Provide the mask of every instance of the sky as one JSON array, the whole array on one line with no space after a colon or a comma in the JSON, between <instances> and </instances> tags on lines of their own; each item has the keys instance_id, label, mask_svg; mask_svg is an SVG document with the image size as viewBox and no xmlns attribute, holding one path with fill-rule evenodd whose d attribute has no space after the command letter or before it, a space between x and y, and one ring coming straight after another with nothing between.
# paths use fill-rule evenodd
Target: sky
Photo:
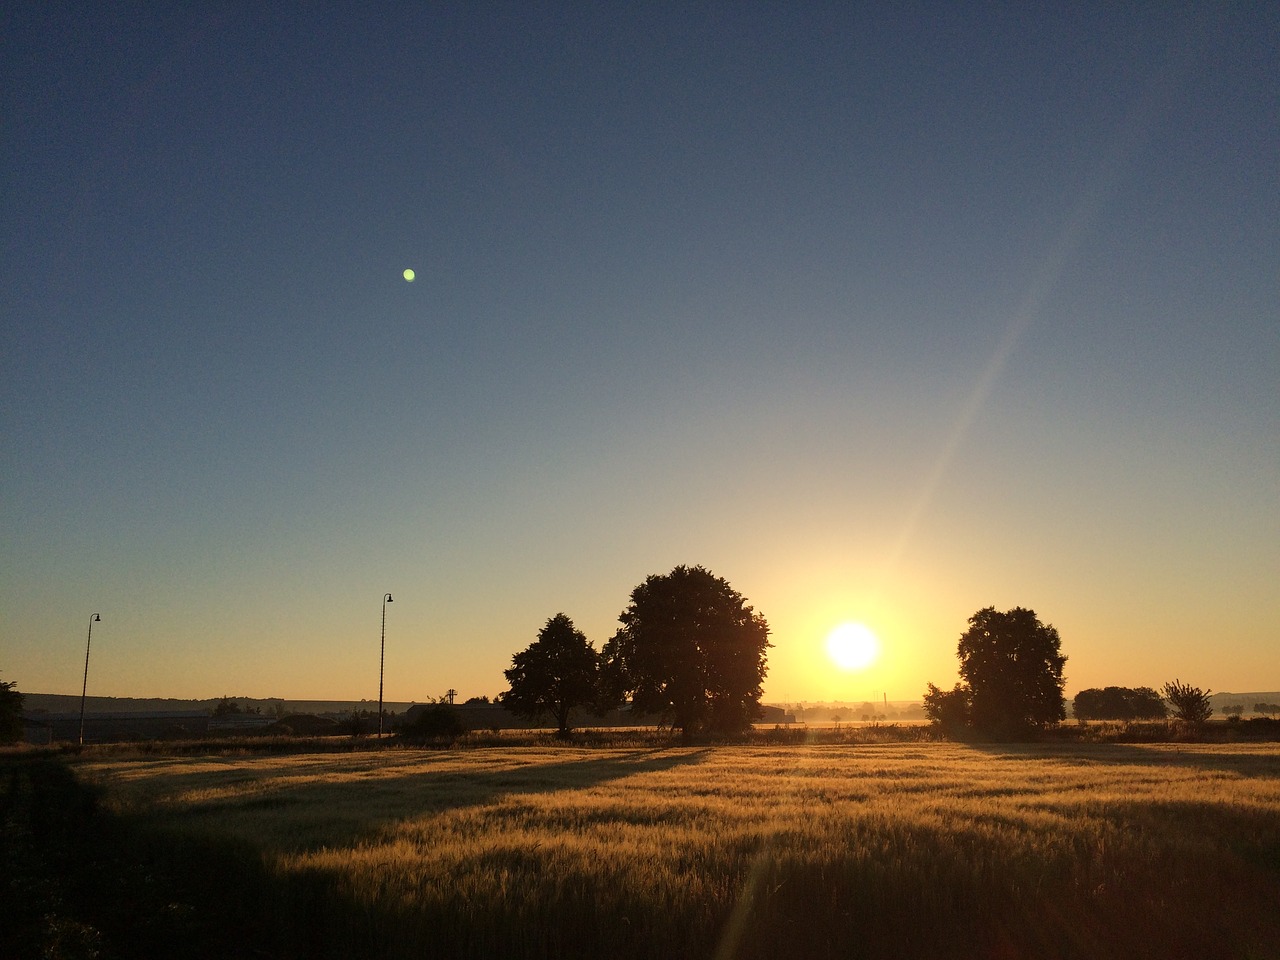
<instances>
[{"instance_id":1,"label":"sky","mask_svg":"<svg viewBox=\"0 0 1280 960\"><path fill-rule=\"evenodd\" d=\"M956 643L977 609L1029 607L1061 633L1067 695L1095 685L1158 686L1175 678L1218 692L1280 689L1280 7L1274 4L726 3L87 4L13 3L0 15L0 237L0 677L26 692L79 693L89 644L88 693L102 696L372 699L403 701L499 694L512 657L561 611L600 649L639 582L687 563L723 576L771 625L765 701L913 699L957 679ZM827 633L845 620L865 623L880 640L880 658L864 669L842 670L824 652Z\"/></svg>"}]
</instances>

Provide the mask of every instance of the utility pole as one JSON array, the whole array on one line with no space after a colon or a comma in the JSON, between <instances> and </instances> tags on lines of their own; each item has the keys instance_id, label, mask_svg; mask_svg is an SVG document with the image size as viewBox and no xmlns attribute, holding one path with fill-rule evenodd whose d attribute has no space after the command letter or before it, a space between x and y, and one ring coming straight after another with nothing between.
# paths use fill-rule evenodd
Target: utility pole
<instances>
[{"instance_id":1,"label":"utility pole","mask_svg":"<svg viewBox=\"0 0 1280 960\"><path fill-rule=\"evenodd\" d=\"M382 621L380 655L379 690L379 722L378 735L380 739L383 735L383 675L385 659L385 638L386 604L393 601L391 593L386 593L383 598L382 609Z\"/></svg>"},{"instance_id":2,"label":"utility pole","mask_svg":"<svg viewBox=\"0 0 1280 960\"><path fill-rule=\"evenodd\" d=\"M94 613L89 620L83 683L82 688L82 696L80 712L79 737L79 744L83 746L84 738L85 697L87 690L87 676L93 624L101 621L100 614Z\"/></svg>"}]
</instances>

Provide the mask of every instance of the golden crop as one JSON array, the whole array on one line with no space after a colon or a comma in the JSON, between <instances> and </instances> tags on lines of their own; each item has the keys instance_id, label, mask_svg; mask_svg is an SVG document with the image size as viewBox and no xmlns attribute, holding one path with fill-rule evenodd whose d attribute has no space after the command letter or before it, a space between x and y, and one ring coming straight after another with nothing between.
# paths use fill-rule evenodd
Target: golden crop
<instances>
[{"instance_id":1,"label":"golden crop","mask_svg":"<svg viewBox=\"0 0 1280 960\"><path fill-rule=\"evenodd\" d=\"M81 771L104 786L109 802L171 836L212 838L255 853L282 891L284 943L296 942L319 924L325 945L379 956L926 957L1280 957L1280 744L1176 745L967 746L929 743L640 749L505 747L296 756L86 761Z\"/></svg>"}]
</instances>

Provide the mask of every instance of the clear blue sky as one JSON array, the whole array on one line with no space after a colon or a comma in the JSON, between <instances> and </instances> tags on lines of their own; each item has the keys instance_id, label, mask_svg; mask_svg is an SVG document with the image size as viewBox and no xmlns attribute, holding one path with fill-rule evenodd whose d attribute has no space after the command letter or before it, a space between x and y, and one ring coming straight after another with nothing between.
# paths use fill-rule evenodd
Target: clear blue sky
<instances>
[{"instance_id":1,"label":"clear blue sky","mask_svg":"<svg viewBox=\"0 0 1280 960\"><path fill-rule=\"evenodd\" d=\"M601 646L635 585L680 563L703 564L740 590L773 625L767 700L909 698L954 680L956 640L978 607L1030 606L1062 632L1069 688L1189 681L1218 691L1280 688L1280 5L1270 4L314 4L14 4L2 16L2 152L0 677L30 692L79 692L88 619L96 611L89 692L117 696L377 697L382 594L388 590L386 698L499 693L510 658L561 610ZM881 637L882 660L858 673L837 671L822 652L826 631L844 619L863 620Z\"/></svg>"}]
</instances>

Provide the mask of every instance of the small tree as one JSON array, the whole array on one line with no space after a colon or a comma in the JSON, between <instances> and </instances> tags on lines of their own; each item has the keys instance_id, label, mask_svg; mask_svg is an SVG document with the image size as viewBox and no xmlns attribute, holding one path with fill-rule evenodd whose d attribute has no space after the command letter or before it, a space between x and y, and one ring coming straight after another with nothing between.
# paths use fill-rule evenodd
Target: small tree
<instances>
[{"instance_id":1,"label":"small tree","mask_svg":"<svg viewBox=\"0 0 1280 960\"><path fill-rule=\"evenodd\" d=\"M558 736L568 737L573 711L597 702L600 670L599 656L584 635L563 612L548 619L529 648L513 656L512 667L504 672L511 689L499 695L499 702L514 714L532 720L548 714L556 721Z\"/></svg>"},{"instance_id":2,"label":"small tree","mask_svg":"<svg viewBox=\"0 0 1280 960\"><path fill-rule=\"evenodd\" d=\"M1188 723L1199 724L1208 720L1213 711L1210 701L1210 691L1182 683L1177 679L1167 683L1163 687L1164 696L1172 706L1174 717Z\"/></svg>"},{"instance_id":3,"label":"small tree","mask_svg":"<svg viewBox=\"0 0 1280 960\"><path fill-rule=\"evenodd\" d=\"M15 742L22 738L22 711L24 696L17 690L15 681L0 681L0 742L6 743Z\"/></svg>"},{"instance_id":4,"label":"small tree","mask_svg":"<svg viewBox=\"0 0 1280 960\"><path fill-rule=\"evenodd\" d=\"M962 733L970 724L970 690L959 682L950 692L942 690L929 682L923 702L923 710L926 717L933 725L950 735Z\"/></svg>"}]
</instances>

